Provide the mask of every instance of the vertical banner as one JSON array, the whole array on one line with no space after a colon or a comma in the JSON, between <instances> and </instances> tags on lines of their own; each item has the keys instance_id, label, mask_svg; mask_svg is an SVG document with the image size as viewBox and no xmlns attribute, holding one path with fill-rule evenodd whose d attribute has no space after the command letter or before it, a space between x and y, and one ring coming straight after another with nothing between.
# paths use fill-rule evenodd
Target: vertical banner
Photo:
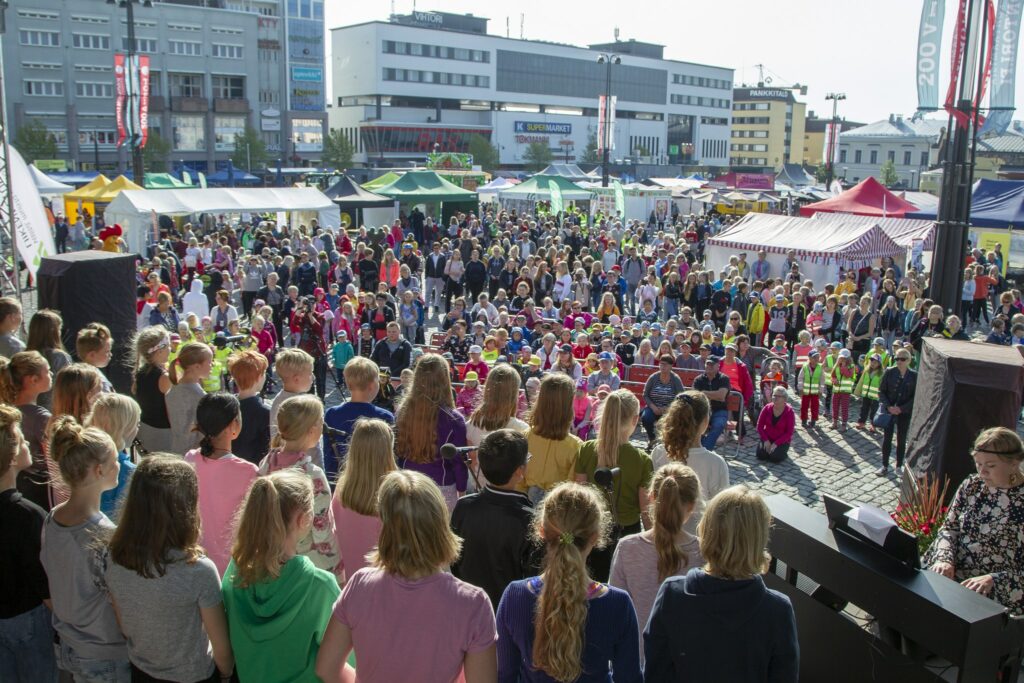
<instances>
[{"instance_id":1,"label":"vertical banner","mask_svg":"<svg viewBox=\"0 0 1024 683\"><path fill-rule=\"evenodd\" d=\"M27 165L16 149L9 144L1 143L8 156L10 172L13 209L12 231L15 237L18 254L34 278L41 263L42 258L56 253L51 227L38 189ZM5 202L7 197L0 197Z\"/></svg>"},{"instance_id":2,"label":"vertical banner","mask_svg":"<svg viewBox=\"0 0 1024 683\"><path fill-rule=\"evenodd\" d=\"M599 99L597 143L598 151L603 153L605 145L606 139L605 131L607 108L605 95L600 95Z\"/></svg>"},{"instance_id":3,"label":"vertical banner","mask_svg":"<svg viewBox=\"0 0 1024 683\"><path fill-rule=\"evenodd\" d=\"M115 113L118 136L117 144L119 147L123 143L127 136L124 124L124 111L126 95L125 68L125 59L123 54L114 54L116 100L115 98Z\"/></svg>"},{"instance_id":4,"label":"vertical banner","mask_svg":"<svg viewBox=\"0 0 1024 683\"><path fill-rule=\"evenodd\" d=\"M129 142L134 148L138 143L139 137L139 81L138 56L133 55L126 58L125 80L126 84L127 103L125 113L127 134Z\"/></svg>"},{"instance_id":5,"label":"vertical banner","mask_svg":"<svg viewBox=\"0 0 1024 683\"><path fill-rule=\"evenodd\" d=\"M1024 13L1024 0L1000 0L996 15L993 45L993 59L991 71L991 94L989 102L990 111L979 134L993 132L1000 134L1005 133L1011 122L1014 114L1016 73L1022 13Z\"/></svg>"},{"instance_id":6,"label":"vertical banner","mask_svg":"<svg viewBox=\"0 0 1024 683\"><path fill-rule=\"evenodd\" d=\"M152 240L149 244L155 244L160 241L159 222L157 213L155 210L151 210L151 234Z\"/></svg>"},{"instance_id":7,"label":"vertical banner","mask_svg":"<svg viewBox=\"0 0 1024 683\"><path fill-rule=\"evenodd\" d=\"M945 7L945 0L923 0L916 59L918 102L918 112L936 111L938 107L939 77L939 61L941 57L941 44Z\"/></svg>"},{"instance_id":8,"label":"vertical banner","mask_svg":"<svg viewBox=\"0 0 1024 683\"><path fill-rule=\"evenodd\" d=\"M620 218L625 219L625 202L624 191L620 181L615 180L613 184L615 199L615 211L619 214Z\"/></svg>"},{"instance_id":9,"label":"vertical banner","mask_svg":"<svg viewBox=\"0 0 1024 683\"><path fill-rule=\"evenodd\" d=\"M148 138L148 117L150 86L150 57L144 55L138 57L139 63L139 137L138 147L144 147Z\"/></svg>"},{"instance_id":10,"label":"vertical banner","mask_svg":"<svg viewBox=\"0 0 1024 683\"><path fill-rule=\"evenodd\" d=\"M186 170L182 170L181 174L182 182L187 185L191 186L193 183L190 173Z\"/></svg>"},{"instance_id":11,"label":"vertical banner","mask_svg":"<svg viewBox=\"0 0 1024 683\"><path fill-rule=\"evenodd\" d=\"M966 28L966 20L967 0L959 0L958 4L957 17L952 38L951 54L950 79L944 105L944 109L961 125L962 114L956 110L956 100L960 77L961 66L967 41ZM962 125L966 125L966 121L962 121Z\"/></svg>"},{"instance_id":12,"label":"vertical banner","mask_svg":"<svg viewBox=\"0 0 1024 683\"><path fill-rule=\"evenodd\" d=\"M611 96L608 120L607 124L609 128L608 138L609 142L609 149L612 150L616 149L615 140L616 109L617 103L617 96Z\"/></svg>"},{"instance_id":13,"label":"vertical banner","mask_svg":"<svg viewBox=\"0 0 1024 683\"><path fill-rule=\"evenodd\" d=\"M839 136L841 124L834 122L830 122L826 124L824 145L823 152L823 162L826 164L834 164L838 161L839 155Z\"/></svg>"},{"instance_id":14,"label":"vertical banner","mask_svg":"<svg viewBox=\"0 0 1024 683\"><path fill-rule=\"evenodd\" d=\"M555 180L548 180L548 186L550 193L550 213L555 216L557 216L563 212L564 208L562 193Z\"/></svg>"},{"instance_id":15,"label":"vertical banner","mask_svg":"<svg viewBox=\"0 0 1024 683\"><path fill-rule=\"evenodd\" d=\"M198 180L200 188L207 189L207 182L205 174L202 172L198 172Z\"/></svg>"},{"instance_id":16,"label":"vertical banner","mask_svg":"<svg viewBox=\"0 0 1024 683\"><path fill-rule=\"evenodd\" d=\"M982 30L982 40L979 50L979 57L984 60L981 81L978 85L976 96L974 102L975 114L979 120L985 120L978 112L985 94L991 74L993 55L995 20L995 0L984 0L985 4L983 11L985 25Z\"/></svg>"}]
</instances>

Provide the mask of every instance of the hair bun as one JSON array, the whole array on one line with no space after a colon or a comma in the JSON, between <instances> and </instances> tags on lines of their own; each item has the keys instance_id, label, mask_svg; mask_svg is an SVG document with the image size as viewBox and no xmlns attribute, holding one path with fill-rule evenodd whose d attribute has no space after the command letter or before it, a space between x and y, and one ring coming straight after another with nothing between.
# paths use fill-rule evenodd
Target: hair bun
<instances>
[{"instance_id":1,"label":"hair bun","mask_svg":"<svg viewBox=\"0 0 1024 683\"><path fill-rule=\"evenodd\" d=\"M69 448L77 443L80 439L83 428L72 415L62 415L55 418L51 430L49 455L56 463L68 452Z\"/></svg>"}]
</instances>

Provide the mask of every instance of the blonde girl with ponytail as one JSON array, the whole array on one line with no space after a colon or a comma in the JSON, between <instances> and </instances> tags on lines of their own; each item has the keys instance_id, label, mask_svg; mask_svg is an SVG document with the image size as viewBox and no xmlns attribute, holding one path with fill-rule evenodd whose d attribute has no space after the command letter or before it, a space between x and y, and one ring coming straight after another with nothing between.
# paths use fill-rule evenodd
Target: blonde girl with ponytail
<instances>
[{"instance_id":1,"label":"blonde girl with ponytail","mask_svg":"<svg viewBox=\"0 0 1024 683\"><path fill-rule=\"evenodd\" d=\"M276 432L272 441L272 449L260 462L259 471L262 476L281 470L290 469L304 474L311 482L314 494L313 511L313 523L298 543L298 552L309 558L316 567L340 576L344 574L336 538L330 486L324 470L311 459L309 452L322 438L324 409L320 399L310 393L288 398L281 404L276 417Z\"/></svg>"},{"instance_id":2,"label":"blonde girl with ponytail","mask_svg":"<svg viewBox=\"0 0 1024 683\"><path fill-rule=\"evenodd\" d=\"M653 472L651 457L629 442L639 420L639 401L630 391L621 389L610 393L602 404L597 439L583 443L575 469L577 482L597 486L604 494L614 517L608 546L597 550L589 557L589 568L596 580L608 581L612 555L619 538L652 527L648 512L648 490Z\"/></svg>"},{"instance_id":3,"label":"blonde girl with ponytail","mask_svg":"<svg viewBox=\"0 0 1024 683\"><path fill-rule=\"evenodd\" d=\"M132 342L132 365L133 379L131 392L141 408L141 422L139 428L139 439L148 452L161 452L172 451L170 425L166 397L173 385L167 369L171 348L171 339L164 326L150 326L139 331Z\"/></svg>"},{"instance_id":4,"label":"blonde girl with ponytail","mask_svg":"<svg viewBox=\"0 0 1024 683\"><path fill-rule=\"evenodd\" d=\"M314 491L310 479L292 468L256 478L241 509L231 559L222 583L224 603L227 614L231 644L240 680L310 681L315 679L314 667L321 640L340 590L333 575L315 567L309 559L297 551L300 540L308 534L313 522Z\"/></svg>"},{"instance_id":5,"label":"blonde girl with ponytail","mask_svg":"<svg viewBox=\"0 0 1024 683\"><path fill-rule=\"evenodd\" d=\"M609 584L624 589L630 596L636 610L641 634L648 618L660 585L668 577L686 573L689 569L703 564L698 537L686 530L684 525L701 501L700 483L694 469L679 463L671 463L655 472L648 490L653 528L621 539L617 546L612 560Z\"/></svg>"},{"instance_id":6,"label":"blonde girl with ponytail","mask_svg":"<svg viewBox=\"0 0 1024 683\"><path fill-rule=\"evenodd\" d=\"M497 610L498 646L498 676L501 681L556 681L560 683L605 683L609 681L635 683L641 681L639 626L630 598L625 591L592 580L587 570L587 556L607 543L611 520L605 501L595 488L574 483L564 483L557 486L546 496L537 513L535 531L545 551L544 572L539 576L511 583L505 591Z\"/></svg>"},{"instance_id":7,"label":"blonde girl with ponytail","mask_svg":"<svg viewBox=\"0 0 1024 683\"><path fill-rule=\"evenodd\" d=\"M199 445L200 434L193 429L196 419L196 409L201 398L206 394L202 382L211 372L214 356L209 346L197 342L190 342L183 345L168 368L169 379L172 385L165 395L166 406L171 432L170 453L180 456Z\"/></svg>"}]
</instances>

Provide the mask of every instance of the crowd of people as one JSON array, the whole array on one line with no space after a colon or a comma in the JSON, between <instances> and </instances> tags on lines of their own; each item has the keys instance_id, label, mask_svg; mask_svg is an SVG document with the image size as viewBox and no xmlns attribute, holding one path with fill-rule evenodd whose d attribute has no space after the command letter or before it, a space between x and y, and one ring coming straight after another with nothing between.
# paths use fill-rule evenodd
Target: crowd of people
<instances>
[{"instance_id":1,"label":"crowd of people","mask_svg":"<svg viewBox=\"0 0 1024 683\"><path fill-rule=\"evenodd\" d=\"M890 262L843 273L839 284L807 282L793 253L776 278L765 254L738 254L721 273L703 268L703 239L722 227L715 216L682 217L663 226L571 215L563 224L506 214L456 215L444 227L416 212L385 230L288 229L268 221L174 228L138 266L137 334L125 343L99 321L78 331L72 355L63 347L61 315L44 309L32 314L25 340L20 302L0 298L0 536L6 543L0 619L0 680L55 680L59 669L77 681L356 680L489 681L796 681L799 663L795 616L787 598L764 586L770 514L758 492L730 484L728 464L715 450L727 438L746 439L748 418L757 435L757 458L776 464L791 455L797 395L802 428L845 430L859 398L858 428L883 431L882 475L895 437L897 469L903 463L922 338L931 334L965 340L959 319L931 305L919 274ZM955 504L932 568L1018 609L1022 549L1009 530L999 537L1002 561L960 556L979 526L970 520L973 496ZM975 448L986 489L1024 495L1020 438L1005 430ZM1019 344L1024 322L1019 291L1000 291L998 254L974 254L986 297L999 296L990 324L1002 322ZM129 358L131 382L116 392L106 373L114 355Z\"/></svg>"}]
</instances>

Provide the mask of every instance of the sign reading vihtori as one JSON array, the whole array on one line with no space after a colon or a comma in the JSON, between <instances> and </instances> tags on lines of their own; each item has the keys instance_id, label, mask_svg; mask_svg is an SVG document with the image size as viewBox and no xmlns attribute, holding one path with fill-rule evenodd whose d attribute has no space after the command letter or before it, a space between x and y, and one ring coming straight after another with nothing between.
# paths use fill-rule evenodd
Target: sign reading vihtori
<instances>
[{"instance_id":1,"label":"sign reading vihtori","mask_svg":"<svg viewBox=\"0 0 1024 683\"><path fill-rule=\"evenodd\" d=\"M571 135L572 128L572 124L566 123L537 122L519 121L515 121L514 133L531 134L558 135Z\"/></svg>"}]
</instances>

